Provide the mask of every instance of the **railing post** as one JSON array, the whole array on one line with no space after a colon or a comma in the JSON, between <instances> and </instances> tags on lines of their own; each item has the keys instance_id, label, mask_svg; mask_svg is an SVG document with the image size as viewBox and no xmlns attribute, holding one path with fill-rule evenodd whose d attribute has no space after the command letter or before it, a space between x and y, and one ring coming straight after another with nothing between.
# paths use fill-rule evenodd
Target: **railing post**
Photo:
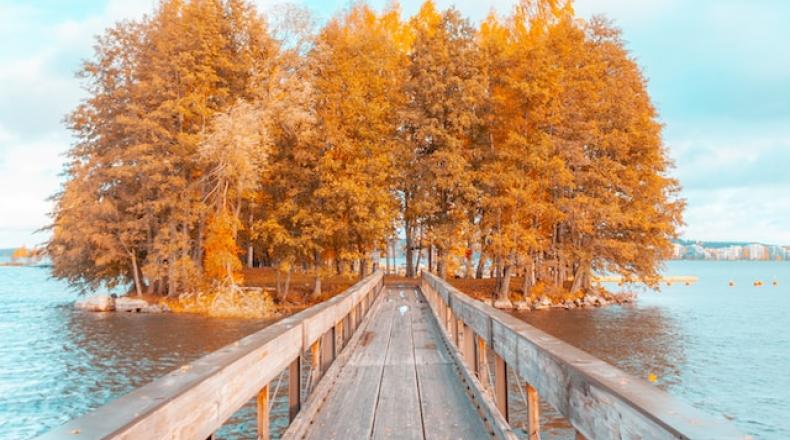
<instances>
[{"instance_id":1,"label":"railing post","mask_svg":"<svg viewBox=\"0 0 790 440\"><path fill-rule=\"evenodd\" d=\"M463 321L457 318L455 318L454 332L454 339L455 345L460 351L461 347L461 330L463 327Z\"/></svg>"},{"instance_id":2,"label":"railing post","mask_svg":"<svg viewBox=\"0 0 790 440\"><path fill-rule=\"evenodd\" d=\"M496 406L500 413L504 416L506 420L509 420L508 393L507 372L507 365L505 361L502 357L495 353L494 378L494 394Z\"/></svg>"},{"instance_id":3,"label":"railing post","mask_svg":"<svg viewBox=\"0 0 790 440\"><path fill-rule=\"evenodd\" d=\"M314 387L320 379L321 375L321 339L323 338L319 338L310 346L311 360L311 372L310 388Z\"/></svg>"},{"instance_id":4,"label":"railing post","mask_svg":"<svg viewBox=\"0 0 790 440\"><path fill-rule=\"evenodd\" d=\"M289 417L289 422L294 420L294 419L300 410L301 406L301 356L297 356L295 360L289 365L289 385L288 389Z\"/></svg>"},{"instance_id":5,"label":"railing post","mask_svg":"<svg viewBox=\"0 0 790 440\"><path fill-rule=\"evenodd\" d=\"M258 440L269 440L270 436L269 431L269 425L270 421L269 414L269 386L267 383L259 392L257 396L257 435Z\"/></svg>"},{"instance_id":6,"label":"railing post","mask_svg":"<svg viewBox=\"0 0 790 440\"><path fill-rule=\"evenodd\" d=\"M345 344L345 331L342 318L341 320L337 322L334 328L334 334L335 356L341 351Z\"/></svg>"},{"instance_id":7,"label":"railing post","mask_svg":"<svg viewBox=\"0 0 790 440\"><path fill-rule=\"evenodd\" d=\"M335 350L335 327L331 327L327 332L322 335L321 339L323 339L321 343L320 357L321 361L321 369L322 373L326 371L334 359L336 351Z\"/></svg>"},{"instance_id":8,"label":"railing post","mask_svg":"<svg viewBox=\"0 0 790 440\"><path fill-rule=\"evenodd\" d=\"M540 440L539 402L538 392L535 388L528 384L525 384L527 400L527 426L528 440Z\"/></svg>"},{"instance_id":9,"label":"railing post","mask_svg":"<svg viewBox=\"0 0 790 440\"><path fill-rule=\"evenodd\" d=\"M490 389L489 374L488 362L486 344L485 340L482 337L476 336L477 342L477 366L478 378L482 385L484 389Z\"/></svg>"},{"instance_id":10,"label":"railing post","mask_svg":"<svg viewBox=\"0 0 790 440\"><path fill-rule=\"evenodd\" d=\"M458 332L457 328L458 324L457 320L451 310L449 316L450 321L449 322L449 327L448 331L451 339L457 348L458 345Z\"/></svg>"},{"instance_id":11,"label":"railing post","mask_svg":"<svg viewBox=\"0 0 790 440\"><path fill-rule=\"evenodd\" d=\"M465 362L466 362L468 367L474 371L476 367L474 334L470 326L465 323L463 325L463 350L462 350Z\"/></svg>"}]
</instances>

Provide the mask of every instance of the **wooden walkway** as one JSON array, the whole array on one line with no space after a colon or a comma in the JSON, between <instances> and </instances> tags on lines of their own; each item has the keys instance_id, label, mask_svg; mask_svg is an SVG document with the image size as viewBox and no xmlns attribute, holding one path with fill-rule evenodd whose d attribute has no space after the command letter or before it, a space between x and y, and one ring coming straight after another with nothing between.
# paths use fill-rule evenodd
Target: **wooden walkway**
<instances>
[{"instance_id":1,"label":"wooden walkway","mask_svg":"<svg viewBox=\"0 0 790 440\"><path fill-rule=\"evenodd\" d=\"M467 296L433 274L423 273L408 286L404 280L392 280L386 284L379 270L337 296L281 320L257 332L174 371L90 413L69 422L41 436L41 440L107 439L120 440L153 439L212 439L225 422L253 398L256 402L258 440L271 439L271 400L285 377L289 424L282 439L507 439L540 440L539 400L547 402L565 417L577 440L652 440L677 439L744 440L748 438L721 418L713 418L663 392L647 381L634 377L499 310ZM525 423L515 429L510 424L508 395L513 387L526 405Z\"/></svg>"},{"instance_id":2,"label":"wooden walkway","mask_svg":"<svg viewBox=\"0 0 790 440\"><path fill-rule=\"evenodd\" d=\"M470 401L428 305L417 289L406 287L387 287L372 309L370 318L360 330L360 340L334 379L331 390L322 402L310 403L319 406L303 435L310 439L478 439L491 437L488 430Z\"/></svg>"}]
</instances>

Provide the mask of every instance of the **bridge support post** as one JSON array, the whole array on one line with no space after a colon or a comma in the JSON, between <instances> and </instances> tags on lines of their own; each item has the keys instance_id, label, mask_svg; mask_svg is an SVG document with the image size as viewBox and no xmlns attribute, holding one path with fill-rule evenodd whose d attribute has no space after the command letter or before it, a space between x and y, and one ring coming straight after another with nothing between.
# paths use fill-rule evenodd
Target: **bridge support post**
<instances>
[{"instance_id":1,"label":"bridge support post","mask_svg":"<svg viewBox=\"0 0 790 440\"><path fill-rule=\"evenodd\" d=\"M267 383L259 392L257 396L257 440L269 440L270 436L269 431L270 426L269 407L269 386Z\"/></svg>"},{"instance_id":2,"label":"bridge support post","mask_svg":"<svg viewBox=\"0 0 790 440\"><path fill-rule=\"evenodd\" d=\"M301 356L297 356L295 360L289 365L289 380L288 393L289 415L289 422L294 420L300 410L301 406Z\"/></svg>"},{"instance_id":3,"label":"bridge support post","mask_svg":"<svg viewBox=\"0 0 790 440\"><path fill-rule=\"evenodd\" d=\"M494 397L497 408L507 421L509 419L508 395L507 374L507 365L505 361L502 357L495 353L494 378Z\"/></svg>"},{"instance_id":4,"label":"bridge support post","mask_svg":"<svg viewBox=\"0 0 790 440\"><path fill-rule=\"evenodd\" d=\"M539 404L539 399L537 389L526 383L525 388L527 399L527 426L528 440L540 440Z\"/></svg>"}]
</instances>

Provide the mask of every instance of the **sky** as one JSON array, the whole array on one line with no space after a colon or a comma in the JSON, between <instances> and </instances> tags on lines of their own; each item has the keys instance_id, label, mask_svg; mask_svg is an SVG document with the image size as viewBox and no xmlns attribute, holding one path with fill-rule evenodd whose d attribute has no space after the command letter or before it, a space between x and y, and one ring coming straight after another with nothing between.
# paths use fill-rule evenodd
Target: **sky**
<instances>
[{"instance_id":1,"label":"sky","mask_svg":"<svg viewBox=\"0 0 790 440\"><path fill-rule=\"evenodd\" d=\"M790 1L778 0L576 0L575 9L582 18L604 13L622 29L627 45L648 78L649 91L665 125L664 140L676 167L671 173L681 181L687 205L683 238L712 241L751 241L790 245L790 55ZM52 203L47 199L60 189L65 152L73 142L62 118L86 96L74 74L83 60L91 56L94 37L117 20L137 18L152 10L157 0L0 0L0 203L0 248L40 244L49 234L35 231L48 224ZM503 13L511 10L514 0L436 0L439 7L454 5L473 20L481 20L492 7ZM296 0L310 7L319 18L326 18L350 4L347 0ZM411 15L418 9L420 1L401 0L403 14ZM268 10L276 1L256 0L262 10ZM381 8L387 0L370 0L371 5Z\"/></svg>"}]
</instances>

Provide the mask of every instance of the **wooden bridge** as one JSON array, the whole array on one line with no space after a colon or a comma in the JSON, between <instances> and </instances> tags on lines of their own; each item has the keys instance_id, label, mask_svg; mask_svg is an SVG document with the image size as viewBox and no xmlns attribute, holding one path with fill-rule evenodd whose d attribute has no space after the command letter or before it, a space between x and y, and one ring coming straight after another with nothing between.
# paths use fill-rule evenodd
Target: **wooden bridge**
<instances>
[{"instance_id":1,"label":"wooden bridge","mask_svg":"<svg viewBox=\"0 0 790 440\"><path fill-rule=\"evenodd\" d=\"M270 439L270 385L278 376L286 378L290 424L281 437L287 439L425 439L540 438L538 403L543 398L563 415L576 432L576 439L747 439L726 422L708 416L651 385L546 334L513 317L467 296L428 272L411 284L385 284L379 271L334 298L289 317L171 373L39 438L45 439L209 439L245 403L256 399L258 439ZM508 401L514 401L513 389L527 401L525 429L517 430L510 426Z\"/></svg>"}]
</instances>

